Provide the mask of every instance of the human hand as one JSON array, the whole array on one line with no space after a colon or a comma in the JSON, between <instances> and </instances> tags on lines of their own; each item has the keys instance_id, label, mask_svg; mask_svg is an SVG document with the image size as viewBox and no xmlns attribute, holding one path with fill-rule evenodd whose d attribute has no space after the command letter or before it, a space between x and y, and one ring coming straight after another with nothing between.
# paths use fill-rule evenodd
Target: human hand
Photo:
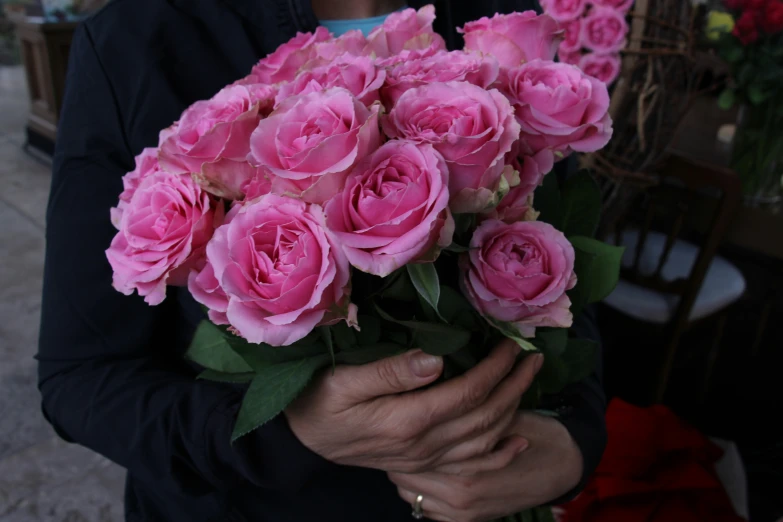
<instances>
[{"instance_id":1,"label":"human hand","mask_svg":"<svg viewBox=\"0 0 783 522\"><path fill-rule=\"evenodd\" d=\"M362 366L340 366L333 373L327 371L298 399L284 411L292 430L302 443L316 453L335 463L405 473L428 471L447 464L464 461L489 453L506 434L523 395L543 362L540 356L527 357L519 366L515 364L520 350L514 341L506 340L495 347L488 357L463 375L424 390L419 389L435 381L443 369L443 359L415 351Z\"/></svg>"},{"instance_id":2,"label":"human hand","mask_svg":"<svg viewBox=\"0 0 783 522\"><path fill-rule=\"evenodd\" d=\"M583 461L581 453L565 427L555 419L528 412L518 412L508 431L509 437L503 440L496 450L489 454L461 462L443 466L432 472L417 474L389 473L389 478L397 485L400 496L407 502L413 504L419 494L423 496L422 508L426 517L433 520L448 522L481 522L500 518L548 503L572 490L579 482L582 475Z\"/></svg>"}]
</instances>

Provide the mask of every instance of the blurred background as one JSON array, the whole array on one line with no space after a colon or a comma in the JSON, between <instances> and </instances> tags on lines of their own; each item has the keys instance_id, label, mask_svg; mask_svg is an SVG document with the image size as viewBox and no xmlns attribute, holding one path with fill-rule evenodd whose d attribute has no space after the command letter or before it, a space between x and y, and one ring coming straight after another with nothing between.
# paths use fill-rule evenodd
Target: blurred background
<instances>
[{"instance_id":1,"label":"blurred background","mask_svg":"<svg viewBox=\"0 0 783 522\"><path fill-rule=\"evenodd\" d=\"M618 6L628 28L622 51L600 54L583 41L567 37L559 56L611 84L615 135L607 150L578 160L594 172L604 194L603 239L627 246L621 284L599 309L605 348L605 385L610 398L610 448L620 440L634 441L633 452L650 464L634 471L633 481L649 494L687 499L698 488L682 480L681 489L661 487L661 468L682 479L677 463L693 458L717 477L736 514L747 521L774 522L783 519L783 434L777 425L783 417L783 394L780 389L783 348L783 210L781 186L783 165L783 0L717 1L639 0L606 2ZM0 522L121 521L123 471L99 456L59 440L39 414L34 361L39 317L45 219L51 165L71 38L78 21L103 6L106 0L0 0L0 463ZM667 414L683 424L651 423L648 439L674 437L651 450L628 427L634 414L661 419ZM684 426L722 448L714 457L695 459L679 436ZM585 21L577 19L565 24L572 36ZM607 478L615 472L607 462L598 472Z\"/></svg>"}]
</instances>

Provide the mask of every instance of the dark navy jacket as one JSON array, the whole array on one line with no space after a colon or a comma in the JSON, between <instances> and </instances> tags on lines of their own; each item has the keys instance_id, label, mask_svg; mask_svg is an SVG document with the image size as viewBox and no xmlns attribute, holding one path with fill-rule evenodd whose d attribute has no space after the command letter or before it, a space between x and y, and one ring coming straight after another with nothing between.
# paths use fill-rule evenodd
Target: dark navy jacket
<instances>
[{"instance_id":1,"label":"dark navy jacket","mask_svg":"<svg viewBox=\"0 0 783 522\"><path fill-rule=\"evenodd\" d=\"M410 507L400 500L383 472L337 466L310 452L295 438L282 416L232 446L228 442L242 393L229 385L195 380L196 371L182 357L202 313L185 290L172 290L163 305L149 308L138 296L125 297L111 288L111 270L104 253L115 233L108 215L122 189L121 176L134 168L134 155L157 142L158 132L172 123L193 101L209 98L224 86L247 74L254 63L298 32L311 30L318 24L308 0L115 0L79 27L72 46L66 93L57 142L48 215L46 264L38 370L44 414L63 438L90 448L128 469L126 496L127 520L134 522L268 521L273 522L391 522L410 520ZM596 374L561 397L567 406L561 419L584 452L586 475L596 467L605 443L604 397ZM438 4L438 27L452 47L460 46L454 27L481 16L530 8L528 1L484 0L480 2L452 0L450 8Z\"/></svg>"}]
</instances>

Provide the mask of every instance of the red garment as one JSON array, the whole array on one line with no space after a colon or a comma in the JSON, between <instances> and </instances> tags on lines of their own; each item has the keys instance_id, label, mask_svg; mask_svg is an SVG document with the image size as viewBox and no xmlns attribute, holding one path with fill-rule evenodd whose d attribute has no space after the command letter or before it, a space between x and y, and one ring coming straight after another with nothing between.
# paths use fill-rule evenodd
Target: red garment
<instances>
[{"instance_id":1,"label":"red garment","mask_svg":"<svg viewBox=\"0 0 783 522\"><path fill-rule=\"evenodd\" d=\"M715 472L714 463L722 456L722 450L695 429L687 425L664 406L640 408L616 399L610 403L607 414L608 444L601 463L582 494L564 507L563 522L743 522L742 518L736 515L727 495Z\"/></svg>"}]
</instances>

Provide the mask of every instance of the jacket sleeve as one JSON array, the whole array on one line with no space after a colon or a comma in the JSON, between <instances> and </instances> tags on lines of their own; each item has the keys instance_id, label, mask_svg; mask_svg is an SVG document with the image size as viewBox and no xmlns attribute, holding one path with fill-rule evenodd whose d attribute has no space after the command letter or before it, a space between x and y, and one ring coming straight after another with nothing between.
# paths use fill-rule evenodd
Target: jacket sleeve
<instances>
[{"instance_id":1,"label":"jacket sleeve","mask_svg":"<svg viewBox=\"0 0 783 522\"><path fill-rule=\"evenodd\" d=\"M44 415L63 438L90 448L128 469L135 478L162 491L169 489L198 495L231 488L244 479L260 487L296 492L309 477L328 462L305 448L292 433L282 416L231 446L229 440L241 397L240 391L228 385L196 380L193 371L173 348L177 340L186 346L194 327L184 319L173 290L162 305L150 308L137 296L125 297L111 288L111 270L104 253L116 231L110 225L109 208L116 204L123 174L133 167L133 155L128 146L112 86L95 51L89 29L82 24L74 39L56 151L47 220L47 244L39 353L39 385Z\"/></svg>"}]
</instances>

